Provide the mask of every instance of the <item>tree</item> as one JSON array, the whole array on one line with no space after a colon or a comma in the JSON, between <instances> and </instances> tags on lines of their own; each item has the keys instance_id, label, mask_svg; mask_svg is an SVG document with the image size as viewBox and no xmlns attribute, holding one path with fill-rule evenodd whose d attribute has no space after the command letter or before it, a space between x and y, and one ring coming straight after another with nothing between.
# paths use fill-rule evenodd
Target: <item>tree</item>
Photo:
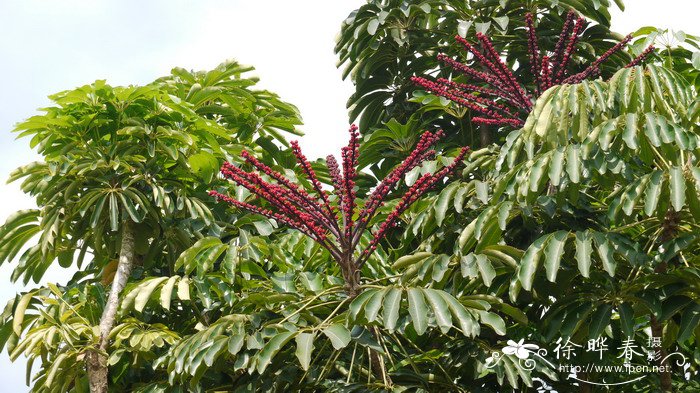
<instances>
[{"instance_id":1,"label":"tree","mask_svg":"<svg viewBox=\"0 0 700 393\"><path fill-rule=\"evenodd\" d=\"M483 70L467 66L441 54L437 58L458 73L463 73L470 83L461 83L442 78L432 81L418 76L410 78L414 83L439 96L449 99L479 115L471 118L472 123L482 124L482 129L492 125L522 127L537 98L552 86L563 84L575 84L587 79L600 76L600 66L610 57L624 48L633 38L629 35L579 72L571 74L568 66L575 54L576 45L587 23L585 19L577 16L572 9L568 14L553 53L540 50L534 17L530 12L525 16L528 36L528 64L535 83L534 89L529 91L526 85L518 80L496 51L490 38L486 34L477 33L479 49L460 36L454 37L474 58L474 63L479 65ZM642 62L654 49L653 45L647 48L624 67L629 68Z\"/></svg>"},{"instance_id":2,"label":"tree","mask_svg":"<svg viewBox=\"0 0 700 393\"><path fill-rule=\"evenodd\" d=\"M91 391L106 392L108 387L107 363L110 352L110 337L116 324L121 292L131 279L171 272L179 255L199 238L220 232L213 210L205 203L207 186L211 184L220 162L230 159L256 139L282 139L280 131L295 132L293 127L300 122L297 110L269 92L250 90L256 80L240 76L251 69L230 61L209 72L191 72L181 69L146 86L112 87L102 81L51 96L55 106L17 126L20 137L32 137L31 143L45 159L17 169L9 181L23 179L22 190L35 198L39 209L18 212L7 220L0 233L0 261L10 261L21 255L12 277L39 282L50 264L57 262L64 268L76 264L79 271L66 288L46 287L26 293L9 304L3 317L2 344L7 343L13 359L23 352L33 358L42 358L42 370L36 380L37 390L57 390L59 386L79 386L84 382L78 360L86 359ZM73 317L69 330L60 324L65 314L56 320L49 315L67 308ZM54 383L58 371L66 378ZM92 331L98 319L100 332ZM37 243L24 250L38 236ZM87 299L75 298L81 292ZM29 314L31 308L40 313Z\"/></svg>"},{"instance_id":3,"label":"tree","mask_svg":"<svg viewBox=\"0 0 700 393\"><path fill-rule=\"evenodd\" d=\"M512 67L527 56L527 36L525 16L528 12L542 17L538 29L542 37L541 48L552 51L566 19L566 13L572 9L592 22L583 32L580 42L585 43L585 50L577 53L572 63L584 62L589 63L615 45L623 37L610 31L610 1L604 0L594 2L574 1L532 1L512 0L508 1L392 0L372 0L351 13L342 25L335 49L340 63L345 67L343 77L350 77L356 86L356 91L348 100L351 122L359 117L359 127L368 134L393 118L404 125L413 115L422 117L422 126L439 124L442 129L471 129L469 112L438 111L425 114L420 104L421 98L414 99L413 93L415 89L410 78L429 74L445 78L449 77L447 70L441 68L434 54L443 53L450 58L461 54L461 45L453 45L455 34L465 38L475 33L490 34L497 51L505 55L507 66ZM608 77L632 58L625 53L619 53L600 69L604 77ZM534 82L527 67L518 67L515 75L528 85ZM617 7L624 9L621 1L614 1ZM476 148L480 146L477 140L469 144Z\"/></svg>"},{"instance_id":4,"label":"tree","mask_svg":"<svg viewBox=\"0 0 700 393\"><path fill-rule=\"evenodd\" d=\"M651 26L646 26L637 30L633 35L635 38L634 45L638 48L650 45L656 45L659 49L660 56L665 67L672 69L682 75L697 90L700 86L700 80L698 77L700 74L700 37L689 34L681 30L677 31L666 29L662 29Z\"/></svg>"},{"instance_id":5,"label":"tree","mask_svg":"<svg viewBox=\"0 0 700 393\"><path fill-rule=\"evenodd\" d=\"M440 130L434 134L427 132L422 135L414 151L368 194L364 207L360 208L355 187L359 157L359 134L355 125L350 128L350 140L348 145L342 149L342 169L331 154L325 160L334 187L335 203L331 202L330 194L324 189L315 172L296 141L292 142L293 152L308 181L313 187L313 193L308 192L280 173L273 170L244 151L243 156L250 165L272 179L270 183L262 179L259 174L247 172L232 164L226 162L221 170L224 177L231 180L267 202L273 210L253 205L214 191L209 194L236 207L269 218L298 230L308 236L328 251L343 272L347 293L352 299L358 295L362 267L391 228L398 224L401 215L426 192L454 170L468 152L468 147L462 148L453 163L434 174L426 174L412 184L376 232L372 233L368 243L361 246L360 242L369 223L374 217L387 196L409 171L420 166L436 152L430 147L444 135Z\"/></svg>"},{"instance_id":6,"label":"tree","mask_svg":"<svg viewBox=\"0 0 700 393\"><path fill-rule=\"evenodd\" d=\"M583 71L589 62L616 45L607 29L607 3L560 1L561 8L549 2L434 2L370 3L346 24L342 53L358 65L358 89L370 89L372 98L359 98L362 132L344 153L345 175L330 160L309 162L294 143L289 146L274 132L255 137L239 124L251 121L249 131L259 130L258 112L227 110L242 102L253 104L248 90L235 90L239 99L227 101L228 91L217 95L214 115L206 100L194 111L217 126L226 121L242 132L234 147L220 143L222 156L207 138L214 160L191 185L214 217L211 224L174 216L164 228L193 227L174 251L163 247L151 263L135 269L122 293L108 348L111 383L118 389L138 392L193 391L458 391L505 392L539 388L575 389L565 372L553 366L553 354L533 353L533 345L545 348L557 338L580 345L593 338L606 337L611 345L658 336L661 359L650 361L633 355L633 361L652 365L674 351L685 357L688 368L648 375L616 389L644 391L697 390L700 277L697 234L700 187L697 91L670 68L656 65L620 69L646 48L635 43L634 54L616 52L600 78L541 88L531 110L521 112L523 124L500 124L497 136L462 158L454 147L470 144L471 115L446 98L418 92L403 109L404 91L386 107L384 55L390 72L434 69L438 46L431 37L456 30L471 38L466 16L474 16L481 31L496 23L504 33L493 38L495 50L506 54L505 66L527 63L528 44L525 11L539 11L538 30L545 32L542 48L552 50L565 20L558 14L571 4L597 24L585 30L579 44L584 50L572 70ZM77 359L97 342L93 330L102 312L103 287L82 284L82 273L67 288L48 286L11 302L2 317L1 337L16 357L25 351L42 359L42 369L35 381L38 391L77 391L87 382ZM358 249L371 249L358 269L333 253L336 240L349 238L332 226L333 206L346 222L357 222L361 211L346 206L373 206L376 193L385 204L374 210L360 234ZM459 161L462 169L404 209L406 195ZM206 74L161 82L188 107L195 78L206 86ZM423 129L442 129L446 134L426 157ZM580 379L625 382L619 375L580 373ZM537 83L526 67L513 74L530 90ZM224 174L239 186L213 180L212 174L225 158ZM625 360L611 356L603 359L579 359L618 367ZM421 164L407 169L413 151L420 151ZM207 189L233 205L215 204ZM282 110L288 123L296 121L295 113ZM326 195L326 184L344 191ZM577 383L581 392L591 391L589 384ZM113 238L113 259L121 242ZM21 218L7 228L23 228ZM278 102L265 108L290 108ZM402 51L399 64L392 48Z\"/></svg>"},{"instance_id":7,"label":"tree","mask_svg":"<svg viewBox=\"0 0 700 393\"><path fill-rule=\"evenodd\" d=\"M698 153L698 98L682 77L667 69L651 66L622 69L608 82L598 80L552 87L537 101L523 128L510 132L503 147L474 152L472 156L479 155L477 180L457 183L443 190L433 206L450 205L459 212L469 196L474 210L466 220L445 214L450 219L464 223L456 248L446 247L443 252L462 256L461 265L467 274L484 280L490 294L498 294L538 323L508 329L508 337L527 340L543 347L559 336L581 345L602 334L618 345L627 337L646 340L645 328L661 339L661 360L674 351L685 355L692 376L697 374L698 362L690 360L697 349L698 303L697 204L700 193L697 165ZM667 391L698 388L677 370L635 383L634 391ZM423 241L436 250L443 236L428 232ZM436 255L435 251L415 257L418 271ZM549 379L556 389L569 389L571 385ZM508 359L495 364L507 373Z\"/></svg>"}]
</instances>

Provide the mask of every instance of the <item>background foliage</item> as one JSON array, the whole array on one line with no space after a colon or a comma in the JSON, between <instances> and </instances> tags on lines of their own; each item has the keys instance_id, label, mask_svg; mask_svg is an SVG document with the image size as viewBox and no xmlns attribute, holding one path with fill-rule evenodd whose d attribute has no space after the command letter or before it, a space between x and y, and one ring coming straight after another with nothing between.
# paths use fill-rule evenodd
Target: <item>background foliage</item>
<instances>
[{"instance_id":1,"label":"background foliage","mask_svg":"<svg viewBox=\"0 0 700 393\"><path fill-rule=\"evenodd\" d=\"M138 230L139 267L130 275L109 350L110 377L115 391L257 391L320 390L473 391L496 392L541 388L543 380L561 392L573 389L565 374L538 361L532 373L522 368L516 355L505 355L494 368L485 367L495 352L520 339L548 348L560 336L583 345L589 337L607 336L612 347L630 335L644 343L650 329L662 330L664 351L684 353L691 367L671 373L674 391L696 391L699 362L700 278L697 229L700 216L700 186L697 75L692 49L672 49L658 55L656 65L613 72L631 56L621 54L599 80L552 88L540 98L522 130L501 129L493 145L480 146L465 110L417 91L407 83L410 75L438 74L435 53L458 54L450 37L487 30L512 65L525 54L524 10L542 14L541 33L560 31L563 14L571 7L595 23L583 35L580 63L610 48L618 36L609 31L608 1L370 1L344 21L336 52L357 86L350 118L358 117L364 138L359 164L367 169L357 185L360 198L413 149L423 128L443 128L448 136L434 159L406 175L396 197L419 177L446 163L453 147L474 144L461 174L417 202L364 267L362 293L353 299L344 294L342 275L326 251L309 239L263 218L218 206L203 193L224 184L213 175L223 159L244 165L238 154L245 146L270 167L293 178L298 172L284 138L301 121L295 108L270 93L253 90L255 80L242 75L249 70L231 62L207 73L175 69L172 75L143 87L113 88L101 82L54 96L55 106L17 127L44 156L44 161L19 169L11 178L23 180L23 190L36 198L41 209L17 213L0 230L0 255L4 263L21 256L13 278L38 281L50 263L77 264L80 272L64 287L49 285L10 300L1 317L0 343L15 358L26 353L39 367L27 376L35 391L85 391L83 356L94 340L124 222L131 222ZM633 385L634 391L659 391L662 375L653 374ZM644 49L643 40L660 40L654 29L641 29L636 50ZM379 226L394 202L390 201L370 226ZM376 360L379 355L387 368L376 374ZM251 196L241 189L235 196L242 201ZM321 166L314 166L322 179L329 180ZM612 365L622 361L611 356L604 359Z\"/></svg>"}]
</instances>

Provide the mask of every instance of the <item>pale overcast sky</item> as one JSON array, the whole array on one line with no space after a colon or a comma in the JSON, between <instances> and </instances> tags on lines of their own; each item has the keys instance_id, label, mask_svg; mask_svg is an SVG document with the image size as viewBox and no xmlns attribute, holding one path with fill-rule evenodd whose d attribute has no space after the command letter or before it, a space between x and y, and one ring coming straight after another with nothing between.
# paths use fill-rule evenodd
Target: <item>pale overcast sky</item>
<instances>
[{"instance_id":1,"label":"pale overcast sky","mask_svg":"<svg viewBox=\"0 0 700 393\"><path fill-rule=\"evenodd\" d=\"M239 1L209 0L192 1L178 0L127 0L117 1L95 0L0 0L0 75L5 75L0 95L0 178L6 179L11 170L36 158L25 139L16 141L10 131L15 123L35 113L36 108L47 105L46 95L102 79L114 85L143 84L167 73L175 66L196 69L210 69L226 59L233 58L256 67L255 74L261 78L260 86L275 92L300 108L305 124L302 128L306 133L302 140L310 158L336 152L345 141L347 119L345 104L353 86L340 80L340 71L335 68L334 39L342 20L364 0ZM692 34L700 34L697 23L700 7L698 0L665 0L662 7L657 0L626 0L627 12L615 12L613 29L624 34L646 25L679 29ZM26 392L23 360L11 364L4 352L0 357L0 392ZM6 186L3 179L0 183L0 223L15 210L33 207L33 202L18 190L18 182ZM9 284L10 265L0 267L0 306L23 287ZM51 282L64 282L67 275L58 268L47 275Z\"/></svg>"}]
</instances>

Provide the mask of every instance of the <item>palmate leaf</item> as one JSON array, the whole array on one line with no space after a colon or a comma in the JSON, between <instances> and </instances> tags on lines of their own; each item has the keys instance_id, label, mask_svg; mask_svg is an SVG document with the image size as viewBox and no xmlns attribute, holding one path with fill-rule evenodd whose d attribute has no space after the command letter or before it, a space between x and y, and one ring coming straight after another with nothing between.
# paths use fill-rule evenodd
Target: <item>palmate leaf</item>
<instances>
[{"instance_id":1,"label":"palmate leaf","mask_svg":"<svg viewBox=\"0 0 700 393\"><path fill-rule=\"evenodd\" d=\"M493 35L496 47L509 46L507 63L526 58L527 45L509 45L514 36L519 44L526 40L523 17L527 11L547 15L548 22L545 30L562 26L565 15L560 12L563 6L547 1L536 1L532 3L520 1L494 1L475 4L440 0L409 2L401 0L373 0L352 12L342 25L335 49L340 65L344 65L343 78L351 77L356 86L356 90L348 102L352 119L360 115L360 128L365 129L375 128L392 118L403 121L419 110L411 102L412 87L408 78L415 75L422 75L440 68L433 53L444 52L451 56L461 54L459 46L444 46L444 38L458 34L463 37L471 38L477 32ZM567 0L564 8L573 8L578 13L596 21L599 26L595 29L585 29L583 41L590 44L590 51L600 54L610 47L608 29L610 17L608 9L611 5L607 0L595 3ZM447 76L447 71L442 71L440 76ZM593 56L587 52L582 57Z\"/></svg>"},{"instance_id":2,"label":"palmate leaf","mask_svg":"<svg viewBox=\"0 0 700 393\"><path fill-rule=\"evenodd\" d=\"M159 323L150 324L139 321L134 318L126 318L118 325L114 327L110 333L110 337L114 340L113 347L118 349L111 354L108 362L113 365L119 362L123 357L125 352L136 353L140 353L146 356L151 353L155 352L162 348L166 348L171 345L175 344L180 338L178 334L164 325Z\"/></svg>"},{"instance_id":3,"label":"palmate leaf","mask_svg":"<svg viewBox=\"0 0 700 393\"><path fill-rule=\"evenodd\" d=\"M681 167L675 166L666 170L660 169L639 177L621 190L610 203L608 217L614 221L620 220L622 214L629 216L640 213L650 217L663 217L668 209L669 201L671 207L677 212L688 209L697 220L698 216L695 202L700 192L700 168L693 166Z\"/></svg>"},{"instance_id":4,"label":"palmate leaf","mask_svg":"<svg viewBox=\"0 0 700 393\"><path fill-rule=\"evenodd\" d=\"M288 348L288 344L293 338L296 344L295 354L302 369L308 370L311 365L311 355L318 336L317 331L283 330L279 326L251 332L248 318L239 314L224 317L202 330L188 337L174 345L167 356L161 358L156 364L157 367L161 362L167 362L167 369L171 374L171 384L177 377L188 381L194 387L204 371L222 359L232 362L235 370L247 369L248 373L264 374L267 368L274 363L276 357ZM343 350L353 339L349 330L342 323L332 323L319 330L330 342L334 350Z\"/></svg>"},{"instance_id":5,"label":"palmate leaf","mask_svg":"<svg viewBox=\"0 0 700 393\"><path fill-rule=\"evenodd\" d=\"M39 220L40 210L21 210L10 215L0 229L0 263L14 259L24 245L40 231Z\"/></svg>"},{"instance_id":6,"label":"palmate leaf","mask_svg":"<svg viewBox=\"0 0 700 393\"><path fill-rule=\"evenodd\" d=\"M213 213L206 203L206 193L212 180L211 169L225 157L238 156L241 148L252 145L255 139L269 135L281 137L281 129L298 134L293 128L300 120L297 109L270 92L252 90L257 79L241 77L251 69L227 61L209 73L174 70L171 75L144 86L112 87L101 81L50 96L54 105L16 127L18 135L32 138L30 144L38 148L44 160L20 168L12 173L11 180L22 180L22 190L35 197L42 212L37 232L39 248L25 253L25 261L12 275L38 281L57 257L63 266L71 264L70 248L87 247L97 256L94 263L99 265L119 251L120 232L124 222L143 223L138 226L140 240L160 238L159 228L181 231L177 236L163 236L163 247L168 246L170 250L180 250L196 239L209 235L207 231L214 221ZM20 232L7 234L7 239L0 238L0 258L17 257L19 242L29 243L29 226ZM151 258L160 258L164 254L153 249ZM206 184L192 172L201 174ZM211 113L218 113L220 117L212 118Z\"/></svg>"},{"instance_id":7,"label":"palmate leaf","mask_svg":"<svg viewBox=\"0 0 700 393\"><path fill-rule=\"evenodd\" d=\"M164 310L169 310L174 295L181 301L190 300L190 292L189 288L191 283L189 278L175 275L170 277L154 277L148 278L134 286L125 290L125 294L121 306L121 310L128 310L132 308L138 312L142 312L149 301L158 299L161 306Z\"/></svg>"},{"instance_id":8,"label":"palmate leaf","mask_svg":"<svg viewBox=\"0 0 700 393\"><path fill-rule=\"evenodd\" d=\"M456 327L466 336L473 337L479 335L480 329L479 321L491 327L499 334L505 334L505 325L501 317L494 313L487 310L491 307L487 303L481 302L474 303L466 300L462 302L447 292L438 289L415 287L404 288L396 287L389 287L381 289L367 289L350 304L349 323L367 324L380 323L378 319L381 310L381 325L389 331L397 330L397 321L409 318L417 334L421 335L425 333L430 325L436 327L443 333L448 333L451 328ZM407 304L407 308L401 307L404 298ZM408 316L401 312L408 309Z\"/></svg>"},{"instance_id":9,"label":"palmate leaf","mask_svg":"<svg viewBox=\"0 0 700 393\"><path fill-rule=\"evenodd\" d=\"M198 275L202 275L210 270L214 264L224 252L228 250L230 246L223 243L218 237L207 237L199 240L180 255L175 264L175 269L183 268L186 275L196 270ZM232 253L237 251L231 250Z\"/></svg>"},{"instance_id":10,"label":"palmate leaf","mask_svg":"<svg viewBox=\"0 0 700 393\"><path fill-rule=\"evenodd\" d=\"M612 278L615 274L618 257L634 265L638 265L648 260L648 256L632 241L619 234L588 230L573 232L559 231L542 236L535 240L525 252L519 263L517 276L524 290L531 290L541 261L545 268L547 279L552 282L556 282L557 274L561 268L562 262L566 260L567 248L575 255L579 272L585 277L589 277L593 259L600 261L602 267Z\"/></svg>"},{"instance_id":11,"label":"palmate leaf","mask_svg":"<svg viewBox=\"0 0 700 393\"><path fill-rule=\"evenodd\" d=\"M643 69L639 67L621 70L607 83L596 81L586 81L576 85L557 86L547 91L537 102L523 129L512 132L507 138L495 165L501 176L496 177L493 185L495 198L500 198L503 192L517 196L518 200L531 203L549 187L556 187L560 192L577 185L585 178L589 183L595 175L610 178L610 174L624 174L629 177L633 158L649 166L682 166L684 162L658 163L665 157L676 157L678 151L699 153L700 135L695 131L696 123L686 115L693 104L685 83L675 74L654 66ZM685 199L680 177L674 175L676 184L673 202L678 209ZM640 97L648 102L632 106L631 97ZM672 97L676 106L669 106L666 97Z\"/></svg>"},{"instance_id":12,"label":"palmate leaf","mask_svg":"<svg viewBox=\"0 0 700 393\"><path fill-rule=\"evenodd\" d=\"M175 379L176 376L183 373L193 375L198 369L204 365L203 358L206 353L217 338L223 338L227 339L225 349L228 350L240 350L240 346L231 345L231 339L235 337L237 338L244 333L244 325L247 320L247 316L237 315L229 315L218 320L208 327L180 341L170 349L168 356L162 358L156 363L155 367L159 366L160 362L166 362L171 382ZM216 348L214 352L220 355L220 349Z\"/></svg>"}]
</instances>

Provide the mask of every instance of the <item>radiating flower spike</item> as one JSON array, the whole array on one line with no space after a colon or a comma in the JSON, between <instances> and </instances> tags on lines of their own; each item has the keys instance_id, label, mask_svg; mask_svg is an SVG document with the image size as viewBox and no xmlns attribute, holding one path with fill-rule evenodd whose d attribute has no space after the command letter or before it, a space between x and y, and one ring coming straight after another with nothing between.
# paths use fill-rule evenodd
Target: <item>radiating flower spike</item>
<instances>
[{"instance_id":1,"label":"radiating flower spike","mask_svg":"<svg viewBox=\"0 0 700 393\"><path fill-rule=\"evenodd\" d=\"M594 61L581 72L573 75L569 75L569 67L580 39L587 27L587 21L572 10L567 13L565 21L557 42L552 52L548 52L542 49L538 42L534 15L527 13L525 19L530 69L535 81L533 91L529 93L524 83L520 83L495 49L489 37L481 33L475 34L481 50L462 37L456 35L455 40L469 53L473 55L474 66L463 64L443 54L438 54L437 60L475 82L461 83L440 78L436 82L416 75L410 79L413 83L434 94L448 99L474 112L471 121L481 124L499 126L522 127L537 98L554 85L576 83L596 77L600 74L600 65L615 53L620 51L630 42L632 37L628 36ZM654 48L650 47L626 66L630 67L639 64Z\"/></svg>"},{"instance_id":2,"label":"radiating flower spike","mask_svg":"<svg viewBox=\"0 0 700 393\"><path fill-rule=\"evenodd\" d=\"M358 172L360 135L355 125L349 128L350 142L341 150L342 163L338 163L333 155L327 156L326 160L336 199L331 198L320 182L309 161L303 154L297 142L291 142L292 150L302 171L310 182L313 192L309 192L283 175L263 163L247 152L243 152L243 158L256 170L248 172L231 163L223 163L221 170L222 176L247 189L256 197L266 201L270 208L257 206L245 201L240 201L215 191L210 191L210 195L237 208L258 214L300 231L327 249L339 266L350 289L349 294L354 297L359 281L359 270L406 209L433 186L451 173L462 161L469 148L463 148L452 164L433 174L426 174L413 184L401 198L399 204L374 234L368 248L361 252L357 251L362 234L369 231L368 227L382 205L408 172L434 156L435 152L432 148L443 135L442 131L423 133L412 153L375 187L364 202L357 199L355 182Z\"/></svg>"}]
</instances>

